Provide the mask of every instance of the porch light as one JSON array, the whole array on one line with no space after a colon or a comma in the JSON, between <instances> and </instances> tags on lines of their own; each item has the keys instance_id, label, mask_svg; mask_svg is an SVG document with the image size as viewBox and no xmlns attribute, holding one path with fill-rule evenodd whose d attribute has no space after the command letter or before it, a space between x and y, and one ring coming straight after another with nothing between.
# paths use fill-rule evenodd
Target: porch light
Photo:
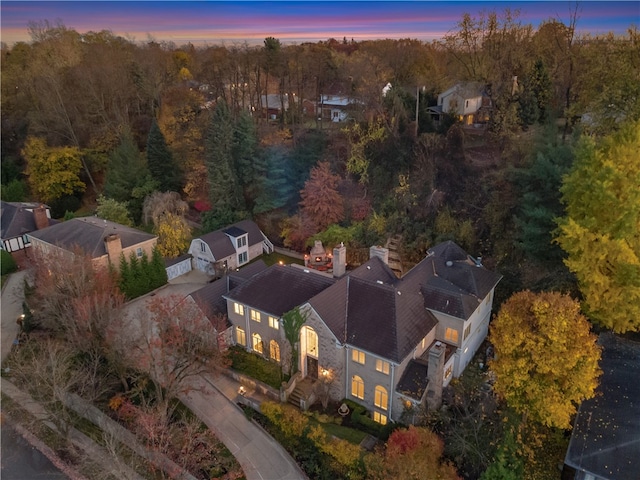
<instances>
[{"instance_id":1,"label":"porch light","mask_svg":"<svg viewBox=\"0 0 640 480\"><path fill-rule=\"evenodd\" d=\"M323 376L326 377L327 377L329 373L327 369L323 368L321 370Z\"/></svg>"},{"instance_id":2,"label":"porch light","mask_svg":"<svg viewBox=\"0 0 640 480\"><path fill-rule=\"evenodd\" d=\"M246 390L244 386L241 385L238 390L238 394L242 396L244 396L246 394Z\"/></svg>"}]
</instances>

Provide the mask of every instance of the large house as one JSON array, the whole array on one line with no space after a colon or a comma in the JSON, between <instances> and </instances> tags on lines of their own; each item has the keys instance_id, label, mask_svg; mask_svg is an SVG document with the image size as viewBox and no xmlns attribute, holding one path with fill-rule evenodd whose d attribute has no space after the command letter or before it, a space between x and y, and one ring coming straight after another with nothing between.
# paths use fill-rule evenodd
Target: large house
<instances>
[{"instance_id":1,"label":"large house","mask_svg":"<svg viewBox=\"0 0 640 480\"><path fill-rule=\"evenodd\" d=\"M340 278L306 267L275 265L257 274L223 295L227 302L227 314L233 329L233 342L277 362L286 362L290 348L285 339L282 324L282 314L298 306L307 319L300 332L296 374L286 392L294 391L296 382L331 377L330 395L335 400L349 398L367 407L372 413L372 418L380 423L399 420L405 410L421 405L439 406L443 387L461 374L487 335L494 290L501 277L485 268L453 242L447 242L430 249L425 259L400 279L387 265L382 247L372 247L370 260ZM336 262L345 261L345 246L338 246L333 251L333 272L345 272ZM306 398L301 405L309 405Z\"/></svg>"},{"instance_id":2,"label":"large house","mask_svg":"<svg viewBox=\"0 0 640 480\"><path fill-rule=\"evenodd\" d=\"M273 253L273 245L259 228L256 223L250 220L244 220L226 228L214 231L192 240L188 252L193 258L195 268L208 274L213 275L220 272L238 269L264 253Z\"/></svg>"},{"instance_id":3,"label":"large house","mask_svg":"<svg viewBox=\"0 0 640 480\"><path fill-rule=\"evenodd\" d=\"M32 232L27 235L34 250L45 256L58 254L65 255L73 255L79 250L90 256L97 267L106 267L111 265L118 270L122 253L127 259L133 254L140 258L145 253L150 259L157 241L157 236L113 222L95 217L81 217L62 222L44 229Z\"/></svg>"},{"instance_id":4,"label":"large house","mask_svg":"<svg viewBox=\"0 0 640 480\"><path fill-rule=\"evenodd\" d=\"M30 247L30 241L27 234L34 231L45 228L56 223L51 217L49 207L43 204L23 202L7 202L1 201L0 206L1 225L0 232L1 248L9 252L15 252Z\"/></svg>"}]
</instances>

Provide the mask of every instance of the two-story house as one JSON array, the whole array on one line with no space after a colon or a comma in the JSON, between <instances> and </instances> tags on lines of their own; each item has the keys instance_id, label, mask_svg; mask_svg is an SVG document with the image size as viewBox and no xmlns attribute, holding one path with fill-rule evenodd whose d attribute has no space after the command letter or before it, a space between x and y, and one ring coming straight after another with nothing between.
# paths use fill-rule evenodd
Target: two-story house
<instances>
[{"instance_id":1,"label":"two-story house","mask_svg":"<svg viewBox=\"0 0 640 480\"><path fill-rule=\"evenodd\" d=\"M461 374L487 334L494 289L501 277L485 268L453 242L446 242L429 250L427 257L399 280L385 262L380 247L372 247L369 261L338 279L313 270L289 266L277 266L260 273L226 295L229 319L235 331L234 342L277 362L285 358L283 351L288 349L281 328L281 315L297 306L306 314L306 321L300 332L297 365L302 377L313 379L329 373L335 377L329 393L333 399L349 398L367 407L376 421L383 424L390 420L399 420L405 410L426 403L433 407L439 406L443 387ZM343 245L333 251L333 260L346 258Z\"/></svg>"},{"instance_id":2,"label":"two-story house","mask_svg":"<svg viewBox=\"0 0 640 480\"><path fill-rule=\"evenodd\" d=\"M244 220L226 228L214 231L192 240L188 252L192 256L195 268L211 275L222 272L236 269L265 253L272 253L273 245L259 228L256 223L250 220Z\"/></svg>"},{"instance_id":3,"label":"two-story house","mask_svg":"<svg viewBox=\"0 0 640 480\"><path fill-rule=\"evenodd\" d=\"M483 124L489 122L492 105L491 99L487 93L485 84L477 82L467 82L465 83L459 83L438 95L437 105L433 107L429 107L429 111L436 122L439 121L440 114L448 114L456 116L464 125Z\"/></svg>"},{"instance_id":4,"label":"two-story house","mask_svg":"<svg viewBox=\"0 0 640 480\"><path fill-rule=\"evenodd\" d=\"M51 219L50 208L43 204L24 202L6 202L2 201L0 204L0 234L1 248L9 252L15 252L30 247L30 241L27 234L37 230L49 227L57 222Z\"/></svg>"}]
</instances>

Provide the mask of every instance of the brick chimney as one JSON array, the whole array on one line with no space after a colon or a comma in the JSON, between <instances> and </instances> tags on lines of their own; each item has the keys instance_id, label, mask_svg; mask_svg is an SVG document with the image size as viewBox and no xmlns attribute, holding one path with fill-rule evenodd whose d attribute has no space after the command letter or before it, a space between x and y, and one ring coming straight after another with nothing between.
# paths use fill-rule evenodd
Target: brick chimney
<instances>
[{"instance_id":1,"label":"brick chimney","mask_svg":"<svg viewBox=\"0 0 640 480\"><path fill-rule=\"evenodd\" d=\"M49 226L49 217L47 208L42 204L41 204L33 210L33 215L36 228L38 230L45 228Z\"/></svg>"},{"instance_id":2,"label":"brick chimney","mask_svg":"<svg viewBox=\"0 0 640 480\"><path fill-rule=\"evenodd\" d=\"M370 259L374 257L377 257L381 259L384 263L388 265L389 263L389 251L388 249L381 246L371 246L370 249Z\"/></svg>"},{"instance_id":3,"label":"brick chimney","mask_svg":"<svg viewBox=\"0 0 640 480\"><path fill-rule=\"evenodd\" d=\"M444 344L440 342L436 342L433 347L429 350L428 361L427 378L428 382L426 395L427 397L427 403L430 410L435 410L441 407L442 401L444 366L445 354L446 348Z\"/></svg>"},{"instance_id":4,"label":"brick chimney","mask_svg":"<svg viewBox=\"0 0 640 480\"><path fill-rule=\"evenodd\" d=\"M122 252L122 244L119 235L114 233L107 235L104 239L106 249L109 262L117 268L119 265L120 260L120 256Z\"/></svg>"},{"instance_id":5,"label":"brick chimney","mask_svg":"<svg viewBox=\"0 0 640 480\"><path fill-rule=\"evenodd\" d=\"M342 242L341 244L333 249L333 276L337 278L343 276L346 271L346 248Z\"/></svg>"}]
</instances>

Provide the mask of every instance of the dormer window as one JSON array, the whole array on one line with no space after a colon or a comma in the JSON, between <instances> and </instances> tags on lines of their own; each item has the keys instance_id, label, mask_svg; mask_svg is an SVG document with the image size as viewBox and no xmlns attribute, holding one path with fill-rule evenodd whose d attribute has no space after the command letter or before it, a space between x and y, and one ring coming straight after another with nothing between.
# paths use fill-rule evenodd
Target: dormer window
<instances>
[{"instance_id":1,"label":"dormer window","mask_svg":"<svg viewBox=\"0 0 640 480\"><path fill-rule=\"evenodd\" d=\"M241 248L247 245L247 237L245 234L244 236L238 237L237 240L237 247L240 248Z\"/></svg>"}]
</instances>

